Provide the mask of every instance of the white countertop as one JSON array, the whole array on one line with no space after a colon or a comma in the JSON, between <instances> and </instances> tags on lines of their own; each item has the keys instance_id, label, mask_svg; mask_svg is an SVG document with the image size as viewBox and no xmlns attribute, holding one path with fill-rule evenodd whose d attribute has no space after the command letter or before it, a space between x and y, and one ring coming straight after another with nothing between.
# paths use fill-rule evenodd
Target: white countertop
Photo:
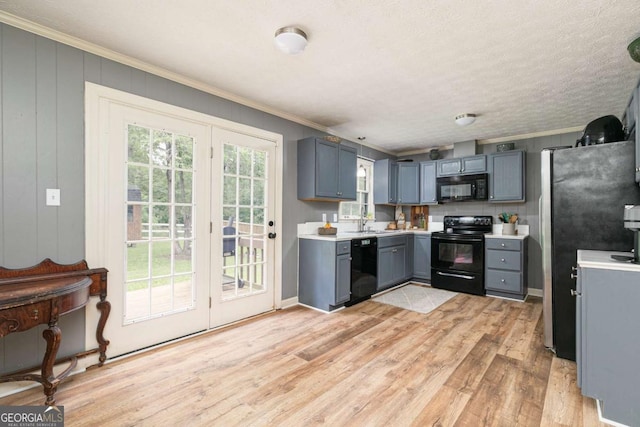
<instances>
[{"instance_id":1,"label":"white countertop","mask_svg":"<svg viewBox=\"0 0 640 427\"><path fill-rule=\"evenodd\" d=\"M632 253L628 252L596 251L592 250L578 250L577 255L577 262L580 267L619 270L640 272L640 264L628 262L613 260L610 255L632 256Z\"/></svg>"},{"instance_id":2,"label":"white countertop","mask_svg":"<svg viewBox=\"0 0 640 427\"><path fill-rule=\"evenodd\" d=\"M317 232L309 232L317 229L317 224L310 228L308 227L300 228L298 238L332 241L347 241L356 238L376 237L380 238L398 235L408 234L419 235L429 235L434 232L438 231L442 231L442 223L431 224L428 230L417 229L397 230L384 230L380 229L364 232L356 232L353 230L344 230L339 227L337 235L318 235ZM519 233L515 235L503 235L502 232L501 224L494 224L493 234L485 234L485 238L490 239L506 239L523 240L529 236L529 229L528 225L518 225L517 232Z\"/></svg>"},{"instance_id":3,"label":"white countertop","mask_svg":"<svg viewBox=\"0 0 640 427\"><path fill-rule=\"evenodd\" d=\"M355 238L359 238L376 237L380 238L393 236L410 234L419 235L428 235L434 232L433 230L410 229L408 230L401 230L393 231L389 230L381 231L357 232L339 232L335 235L302 234L298 235L298 238L334 241L346 241Z\"/></svg>"}]
</instances>

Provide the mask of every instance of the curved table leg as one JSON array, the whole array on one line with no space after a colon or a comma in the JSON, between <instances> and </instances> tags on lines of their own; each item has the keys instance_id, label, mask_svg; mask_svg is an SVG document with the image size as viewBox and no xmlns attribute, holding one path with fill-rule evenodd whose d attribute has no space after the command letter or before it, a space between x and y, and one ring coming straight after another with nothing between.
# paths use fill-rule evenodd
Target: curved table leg
<instances>
[{"instance_id":1,"label":"curved table leg","mask_svg":"<svg viewBox=\"0 0 640 427\"><path fill-rule=\"evenodd\" d=\"M57 324L49 325L49 328L43 331L43 337L46 341L47 345L45 355L42 363L41 374L41 382L43 386L46 397L45 405L51 406L55 405L55 393L60 380L53 375L53 368L61 340L61 331Z\"/></svg>"},{"instance_id":2,"label":"curved table leg","mask_svg":"<svg viewBox=\"0 0 640 427\"><path fill-rule=\"evenodd\" d=\"M96 332L96 338L99 345L100 354L99 358L99 362L98 366L102 366L106 360L106 349L110 341L105 339L103 335L104 328L106 324L108 317L110 313L111 307L110 303L101 297L101 301L97 303L97 307L101 313Z\"/></svg>"}]
</instances>

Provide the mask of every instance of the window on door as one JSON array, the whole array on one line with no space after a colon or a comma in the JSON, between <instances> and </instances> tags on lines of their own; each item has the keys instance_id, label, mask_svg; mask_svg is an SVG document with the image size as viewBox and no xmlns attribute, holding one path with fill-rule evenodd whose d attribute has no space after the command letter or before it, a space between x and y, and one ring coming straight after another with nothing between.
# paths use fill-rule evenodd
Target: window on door
<instances>
[{"instance_id":1,"label":"window on door","mask_svg":"<svg viewBox=\"0 0 640 427\"><path fill-rule=\"evenodd\" d=\"M192 137L134 124L127 124L127 148L126 235L124 239L126 247L125 274L126 287L125 298L125 324L194 308L195 303L194 282L194 190L195 172L193 168L194 141Z\"/></svg>"},{"instance_id":2,"label":"window on door","mask_svg":"<svg viewBox=\"0 0 640 427\"><path fill-rule=\"evenodd\" d=\"M375 208L373 198L373 170L374 162L370 160L362 158L357 158L357 194L356 201L340 202L339 211L340 219L359 219L363 213L371 220L375 220Z\"/></svg>"}]
</instances>

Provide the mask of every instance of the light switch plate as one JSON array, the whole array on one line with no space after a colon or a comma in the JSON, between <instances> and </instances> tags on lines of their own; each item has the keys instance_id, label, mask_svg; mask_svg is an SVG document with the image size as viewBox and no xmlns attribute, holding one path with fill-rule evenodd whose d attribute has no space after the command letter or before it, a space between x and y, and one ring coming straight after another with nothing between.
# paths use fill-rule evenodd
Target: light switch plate
<instances>
[{"instance_id":1,"label":"light switch plate","mask_svg":"<svg viewBox=\"0 0 640 427\"><path fill-rule=\"evenodd\" d=\"M49 206L60 206L60 189L46 189L46 205Z\"/></svg>"}]
</instances>

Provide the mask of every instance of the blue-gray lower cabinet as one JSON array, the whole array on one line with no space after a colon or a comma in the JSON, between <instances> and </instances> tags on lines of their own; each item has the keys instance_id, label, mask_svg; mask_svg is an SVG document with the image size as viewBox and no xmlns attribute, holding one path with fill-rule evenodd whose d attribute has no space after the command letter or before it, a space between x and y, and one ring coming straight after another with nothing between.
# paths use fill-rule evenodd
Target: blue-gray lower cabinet
<instances>
[{"instance_id":1,"label":"blue-gray lower cabinet","mask_svg":"<svg viewBox=\"0 0 640 427\"><path fill-rule=\"evenodd\" d=\"M525 200L525 179L526 175L525 168L525 152L520 150L515 151L510 151L494 153L488 155L489 193L489 202L521 202Z\"/></svg>"},{"instance_id":2,"label":"blue-gray lower cabinet","mask_svg":"<svg viewBox=\"0 0 640 427\"><path fill-rule=\"evenodd\" d=\"M299 302L325 311L330 311L339 307L350 299L351 255L351 246L350 241L338 241L340 242L309 239L299 239L299 290L298 294Z\"/></svg>"},{"instance_id":3,"label":"blue-gray lower cabinet","mask_svg":"<svg viewBox=\"0 0 640 427\"><path fill-rule=\"evenodd\" d=\"M576 332L578 384L583 395L600 400L603 418L630 426L640 426L640 370L638 370L638 358L640 354L640 334L637 329L640 324L640 271L628 271L582 267L578 263L578 271L576 313Z\"/></svg>"},{"instance_id":4,"label":"blue-gray lower cabinet","mask_svg":"<svg viewBox=\"0 0 640 427\"><path fill-rule=\"evenodd\" d=\"M407 235L400 236L384 237L378 238L377 290L382 290L403 282L409 279L412 273L407 271L410 265L408 260Z\"/></svg>"},{"instance_id":5,"label":"blue-gray lower cabinet","mask_svg":"<svg viewBox=\"0 0 640 427\"><path fill-rule=\"evenodd\" d=\"M485 289L487 295L498 296L523 300L526 296L528 291L527 278L527 265L528 261L527 250L527 238L521 240L516 239L486 238L485 243Z\"/></svg>"},{"instance_id":6,"label":"blue-gray lower cabinet","mask_svg":"<svg viewBox=\"0 0 640 427\"><path fill-rule=\"evenodd\" d=\"M417 279L427 280L431 280L431 235L414 235L414 260L413 277Z\"/></svg>"}]
</instances>

